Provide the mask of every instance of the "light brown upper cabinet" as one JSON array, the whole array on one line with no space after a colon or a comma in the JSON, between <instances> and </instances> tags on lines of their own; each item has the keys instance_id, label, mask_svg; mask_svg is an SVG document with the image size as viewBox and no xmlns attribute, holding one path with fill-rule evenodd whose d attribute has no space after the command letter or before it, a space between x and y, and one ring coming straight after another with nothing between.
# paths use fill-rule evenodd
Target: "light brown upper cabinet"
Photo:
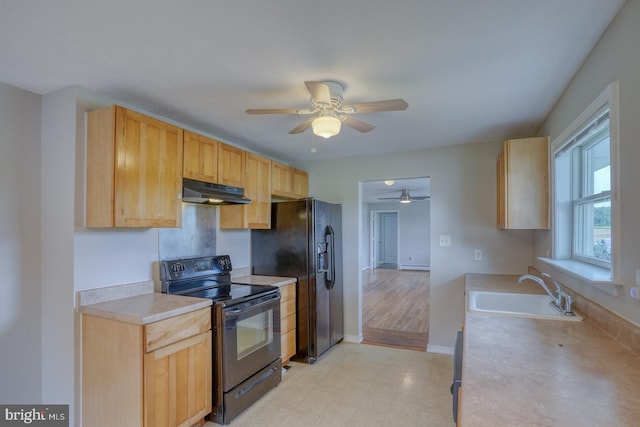
<instances>
[{"instance_id":1,"label":"light brown upper cabinet","mask_svg":"<svg viewBox=\"0 0 640 427\"><path fill-rule=\"evenodd\" d=\"M273 161L272 162L272 170L271 174L272 188L272 195L282 198L289 199L296 199L308 197L308 174L305 172L295 168Z\"/></svg>"},{"instance_id":2,"label":"light brown upper cabinet","mask_svg":"<svg viewBox=\"0 0 640 427\"><path fill-rule=\"evenodd\" d=\"M245 184L245 161L246 151L220 142L208 137L184 130L184 152L183 177L200 181L244 188Z\"/></svg>"},{"instance_id":3,"label":"light brown upper cabinet","mask_svg":"<svg viewBox=\"0 0 640 427\"><path fill-rule=\"evenodd\" d=\"M309 192L308 189L308 175L306 172L293 168L292 169L292 197L298 199L308 197Z\"/></svg>"},{"instance_id":4,"label":"light brown upper cabinet","mask_svg":"<svg viewBox=\"0 0 640 427\"><path fill-rule=\"evenodd\" d=\"M181 203L183 152L183 129L119 106L111 106L89 112L87 142L86 227L181 227Z\"/></svg>"},{"instance_id":5,"label":"light brown upper cabinet","mask_svg":"<svg viewBox=\"0 0 640 427\"><path fill-rule=\"evenodd\" d=\"M289 166L273 161L272 162L271 176L272 188L272 194L281 197L290 197L292 186L293 177L291 168Z\"/></svg>"},{"instance_id":6,"label":"light brown upper cabinet","mask_svg":"<svg viewBox=\"0 0 640 427\"><path fill-rule=\"evenodd\" d=\"M220 207L220 228L235 228L268 229L271 227L271 161L265 158L255 154L247 152L245 158L245 166L244 193L245 197L251 200L251 203L242 205L224 205Z\"/></svg>"},{"instance_id":7,"label":"light brown upper cabinet","mask_svg":"<svg viewBox=\"0 0 640 427\"><path fill-rule=\"evenodd\" d=\"M515 139L505 141L501 152L497 160L497 227L501 229L548 229L550 224L549 211L549 137L536 137L535 138Z\"/></svg>"},{"instance_id":8,"label":"light brown upper cabinet","mask_svg":"<svg viewBox=\"0 0 640 427\"><path fill-rule=\"evenodd\" d=\"M183 177L195 180L213 183L218 183L218 141L186 130L184 132L184 148Z\"/></svg>"},{"instance_id":9,"label":"light brown upper cabinet","mask_svg":"<svg viewBox=\"0 0 640 427\"><path fill-rule=\"evenodd\" d=\"M218 149L218 181L215 183L232 186L245 188L245 159L246 153L244 150L219 142Z\"/></svg>"}]
</instances>

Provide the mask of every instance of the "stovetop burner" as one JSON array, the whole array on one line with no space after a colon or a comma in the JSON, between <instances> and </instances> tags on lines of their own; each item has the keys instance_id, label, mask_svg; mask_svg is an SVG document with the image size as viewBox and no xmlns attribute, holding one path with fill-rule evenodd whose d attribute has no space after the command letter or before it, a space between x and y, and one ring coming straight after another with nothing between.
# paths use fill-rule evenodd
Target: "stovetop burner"
<instances>
[{"instance_id":1,"label":"stovetop burner","mask_svg":"<svg viewBox=\"0 0 640 427\"><path fill-rule=\"evenodd\" d=\"M223 305L240 303L257 296L271 292L278 289L276 287L268 286L258 286L243 284L222 284L209 288L191 292L188 293L189 296L212 299L216 303L222 303Z\"/></svg>"},{"instance_id":2,"label":"stovetop burner","mask_svg":"<svg viewBox=\"0 0 640 427\"><path fill-rule=\"evenodd\" d=\"M240 303L270 293L279 291L276 286L261 286L231 283L230 274L232 267L229 255L204 257L189 258L161 261L160 266L160 272L163 293L182 295L211 299L216 303L225 306Z\"/></svg>"}]
</instances>

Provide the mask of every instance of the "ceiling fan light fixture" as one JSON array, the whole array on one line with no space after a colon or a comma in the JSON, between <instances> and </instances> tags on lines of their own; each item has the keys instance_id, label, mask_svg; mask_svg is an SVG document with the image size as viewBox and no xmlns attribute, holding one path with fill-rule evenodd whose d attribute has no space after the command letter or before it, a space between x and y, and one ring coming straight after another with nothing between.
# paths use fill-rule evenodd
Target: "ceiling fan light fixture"
<instances>
[{"instance_id":1,"label":"ceiling fan light fixture","mask_svg":"<svg viewBox=\"0 0 640 427\"><path fill-rule=\"evenodd\" d=\"M400 203L409 203L411 202L411 198L407 190L402 190L402 193L400 199Z\"/></svg>"},{"instance_id":2,"label":"ceiling fan light fixture","mask_svg":"<svg viewBox=\"0 0 640 427\"><path fill-rule=\"evenodd\" d=\"M326 114L321 113L320 116L314 119L311 124L313 133L318 136L322 137L326 139L336 135L340 132L341 126L341 122L335 115L330 112L324 113Z\"/></svg>"},{"instance_id":3,"label":"ceiling fan light fixture","mask_svg":"<svg viewBox=\"0 0 640 427\"><path fill-rule=\"evenodd\" d=\"M390 186L394 185L395 181L393 180L385 180L384 183L385 185Z\"/></svg>"}]
</instances>

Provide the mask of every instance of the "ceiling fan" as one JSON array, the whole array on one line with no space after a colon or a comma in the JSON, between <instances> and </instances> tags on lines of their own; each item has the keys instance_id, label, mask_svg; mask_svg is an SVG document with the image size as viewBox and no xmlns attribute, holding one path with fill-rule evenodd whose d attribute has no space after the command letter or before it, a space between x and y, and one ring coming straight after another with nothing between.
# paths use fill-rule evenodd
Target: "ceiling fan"
<instances>
[{"instance_id":1,"label":"ceiling fan","mask_svg":"<svg viewBox=\"0 0 640 427\"><path fill-rule=\"evenodd\" d=\"M402 203L409 203L413 200L423 200L430 199L430 196L418 196L414 197L410 196L409 190L403 189L402 188L400 197L392 197L378 198L378 200L398 200Z\"/></svg>"},{"instance_id":2,"label":"ceiling fan","mask_svg":"<svg viewBox=\"0 0 640 427\"><path fill-rule=\"evenodd\" d=\"M405 110L408 106L407 102L402 99L395 99L343 105L343 87L340 83L332 81L306 81L305 84L311 95L311 103L314 108L268 109L246 109L247 114L295 114L312 116L290 131L289 134L299 134L311 127L314 134L326 138L337 135L340 131L342 124L364 133L373 130L376 126L350 116L352 114L374 112Z\"/></svg>"}]
</instances>

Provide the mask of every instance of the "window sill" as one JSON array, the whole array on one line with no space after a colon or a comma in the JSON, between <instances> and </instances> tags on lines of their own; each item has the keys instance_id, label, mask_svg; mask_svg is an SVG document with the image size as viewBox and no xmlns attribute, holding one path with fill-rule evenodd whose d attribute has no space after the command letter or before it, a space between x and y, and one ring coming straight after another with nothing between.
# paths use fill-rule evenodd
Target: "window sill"
<instances>
[{"instance_id":1,"label":"window sill","mask_svg":"<svg viewBox=\"0 0 640 427\"><path fill-rule=\"evenodd\" d=\"M541 257L537 259L577 279L587 283L611 295L616 296L618 292L617 287L622 286L622 282L613 278L610 270L573 260L564 260Z\"/></svg>"}]
</instances>

